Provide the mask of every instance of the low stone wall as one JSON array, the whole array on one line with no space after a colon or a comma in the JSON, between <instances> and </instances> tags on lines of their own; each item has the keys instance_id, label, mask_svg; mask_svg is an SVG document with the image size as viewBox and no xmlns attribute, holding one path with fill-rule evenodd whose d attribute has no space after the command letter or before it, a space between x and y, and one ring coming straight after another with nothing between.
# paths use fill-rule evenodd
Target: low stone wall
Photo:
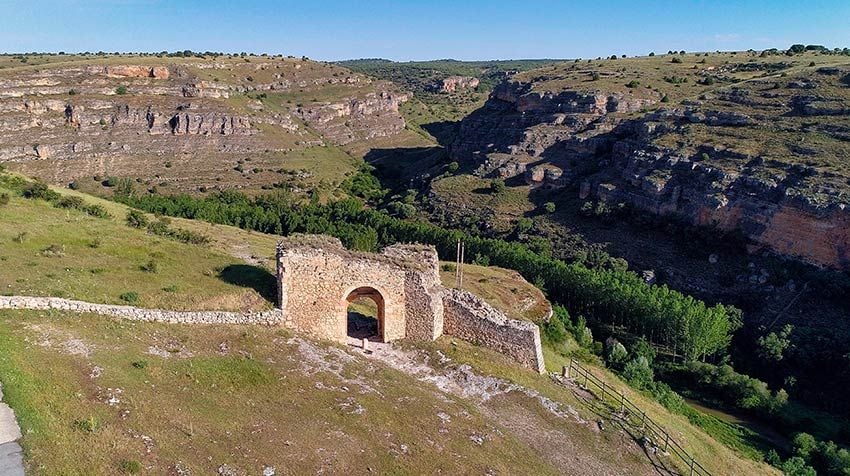
<instances>
[{"instance_id":1,"label":"low stone wall","mask_svg":"<svg viewBox=\"0 0 850 476\"><path fill-rule=\"evenodd\" d=\"M534 323L510 319L477 296L466 291L451 289L447 289L443 295L444 309L444 332L475 344L491 348L512 358L522 365L533 369L541 373L545 373L539 328Z\"/></svg>"},{"instance_id":2,"label":"low stone wall","mask_svg":"<svg viewBox=\"0 0 850 476\"><path fill-rule=\"evenodd\" d=\"M199 323L208 324L239 324L272 325L284 324L284 317L282 312L278 309L260 312L195 311L175 311L139 308L130 306L98 304L52 297L6 296L0 296L0 309L9 309L56 310L83 313L90 313L111 316L131 320L157 322L195 324Z\"/></svg>"}]
</instances>

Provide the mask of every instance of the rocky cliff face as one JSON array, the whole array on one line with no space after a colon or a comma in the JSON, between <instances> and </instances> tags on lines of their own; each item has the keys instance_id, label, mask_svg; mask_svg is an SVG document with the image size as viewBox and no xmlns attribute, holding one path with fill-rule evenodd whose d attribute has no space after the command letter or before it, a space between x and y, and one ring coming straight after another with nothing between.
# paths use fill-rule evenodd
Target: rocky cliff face
<instances>
[{"instance_id":1,"label":"rocky cliff face","mask_svg":"<svg viewBox=\"0 0 850 476\"><path fill-rule=\"evenodd\" d=\"M624 88L625 80L605 91L588 89L587 81L571 81L568 74L553 79L553 73L511 80L497 87L484 107L464 120L451 151L456 159L474 162L478 175L509 177L523 175L531 185L555 187L574 185L582 199L627 204L634 208L656 214L677 216L695 224L740 231L757 246L831 268L850 269L850 167L845 160L850 151L850 65L826 68L808 68L794 75L737 79L734 65L705 67L691 88L699 88L693 97L683 97L670 106L671 84L685 81L667 75L657 88L638 88L636 80Z\"/></svg>"},{"instance_id":2,"label":"rocky cliff face","mask_svg":"<svg viewBox=\"0 0 850 476\"><path fill-rule=\"evenodd\" d=\"M344 144L397 134L405 128L405 122L399 113L399 106L408 99L408 95L385 91L366 94L363 98L354 97L346 99L340 102L325 102L297 108L295 112L298 116L330 140L338 144Z\"/></svg>"},{"instance_id":3,"label":"rocky cliff face","mask_svg":"<svg viewBox=\"0 0 850 476\"><path fill-rule=\"evenodd\" d=\"M442 93L453 93L460 90L473 89L477 88L481 81L477 78L469 76L451 76L435 82L430 88L432 91Z\"/></svg>"},{"instance_id":4,"label":"rocky cliff face","mask_svg":"<svg viewBox=\"0 0 850 476\"><path fill-rule=\"evenodd\" d=\"M280 179L267 172L262 178L232 171L239 162L256 161L250 170L279 169L281 158L325 143L340 145L395 135L405 127L397 108L407 97L394 91L389 83L377 82L338 67L292 58L160 60L155 62L150 58L126 58L127 64L115 64L119 59L75 59L43 65L0 69L0 161L20 171L62 184L97 175L130 176L161 184L172 183L183 189L231 185L254 186Z\"/></svg>"}]
</instances>

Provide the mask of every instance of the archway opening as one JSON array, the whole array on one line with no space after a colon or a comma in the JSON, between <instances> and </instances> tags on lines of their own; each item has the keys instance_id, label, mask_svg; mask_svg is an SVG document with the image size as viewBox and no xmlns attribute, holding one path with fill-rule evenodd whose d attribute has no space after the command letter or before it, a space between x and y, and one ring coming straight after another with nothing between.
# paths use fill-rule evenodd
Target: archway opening
<instances>
[{"instance_id":1,"label":"archway opening","mask_svg":"<svg viewBox=\"0 0 850 476\"><path fill-rule=\"evenodd\" d=\"M384 342L384 300L380 292L370 287L359 287L351 292L346 298L347 304L347 336L359 341L365 338L371 341Z\"/></svg>"}]
</instances>

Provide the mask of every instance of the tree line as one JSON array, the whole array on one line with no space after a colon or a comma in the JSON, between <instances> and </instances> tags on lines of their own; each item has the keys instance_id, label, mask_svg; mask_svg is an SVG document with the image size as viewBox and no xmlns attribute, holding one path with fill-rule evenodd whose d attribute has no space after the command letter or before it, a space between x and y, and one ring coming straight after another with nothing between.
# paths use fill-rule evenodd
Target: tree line
<instances>
[{"instance_id":1,"label":"tree line","mask_svg":"<svg viewBox=\"0 0 850 476\"><path fill-rule=\"evenodd\" d=\"M116 198L131 206L153 213L202 220L272 234L313 233L337 236L348 248L369 251L397 242L416 242L434 245L442 257L453 257L458 239L465 241L467 255L486 257L491 264L516 270L528 280L543 287L551 300L597 323L620 326L632 333L645 336L653 342L692 360L725 353L734 331L740 324L740 310L718 304L712 306L664 286L649 285L634 273L626 270L592 269L580 263L570 263L532 251L526 244L476 236L463 231L446 229L433 224L399 219L366 207L358 199L347 199L325 204L314 203L302 204L284 191L252 198L238 192L226 191L201 198L184 195L125 195Z\"/></svg>"}]
</instances>

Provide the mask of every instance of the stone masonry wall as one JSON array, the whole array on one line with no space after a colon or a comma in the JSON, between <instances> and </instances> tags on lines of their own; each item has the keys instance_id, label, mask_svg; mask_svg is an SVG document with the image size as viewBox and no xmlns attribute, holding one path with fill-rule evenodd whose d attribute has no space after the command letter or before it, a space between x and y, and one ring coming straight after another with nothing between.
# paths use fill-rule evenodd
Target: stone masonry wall
<instances>
[{"instance_id":1,"label":"stone masonry wall","mask_svg":"<svg viewBox=\"0 0 850 476\"><path fill-rule=\"evenodd\" d=\"M379 292L384 301L383 340L387 341L405 338L406 326L405 287L406 269L376 255L369 255L348 252L339 241L327 239L318 247L311 244L285 243L278 247L278 270L280 306L294 328L317 337L343 343L347 342L347 297L354 290L363 287L371 288Z\"/></svg>"},{"instance_id":2,"label":"stone masonry wall","mask_svg":"<svg viewBox=\"0 0 850 476\"><path fill-rule=\"evenodd\" d=\"M510 319L478 297L466 291L449 289L443 295L445 313L444 320L446 334L455 336L473 343L491 348L514 359L522 365L533 369L541 373L545 372L539 329L536 325L530 322Z\"/></svg>"},{"instance_id":3,"label":"stone masonry wall","mask_svg":"<svg viewBox=\"0 0 850 476\"><path fill-rule=\"evenodd\" d=\"M11 309L56 310L83 313L90 313L110 316L139 321L190 324L250 324L270 326L284 324L283 314L277 309L267 311L246 313L238 312L214 311L175 311L139 308L130 306L101 304L51 297L7 296L0 296L0 309Z\"/></svg>"}]
</instances>

